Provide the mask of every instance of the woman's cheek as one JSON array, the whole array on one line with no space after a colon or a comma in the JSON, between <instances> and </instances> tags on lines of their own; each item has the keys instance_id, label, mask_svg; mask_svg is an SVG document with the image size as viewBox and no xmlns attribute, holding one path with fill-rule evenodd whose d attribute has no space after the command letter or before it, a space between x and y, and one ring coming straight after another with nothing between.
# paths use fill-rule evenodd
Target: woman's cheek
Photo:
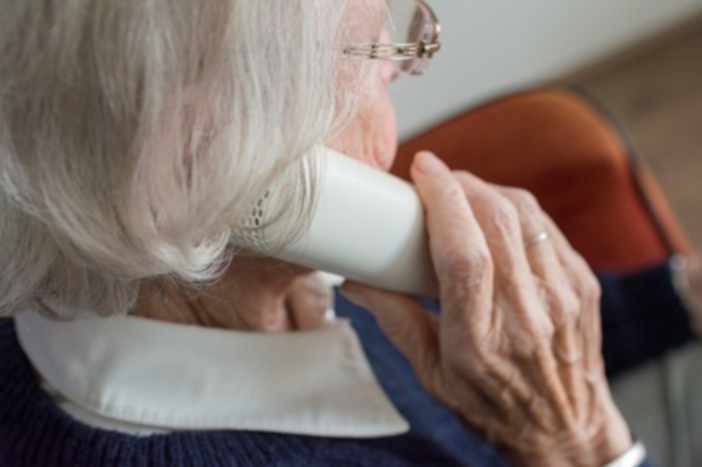
<instances>
[{"instance_id":1,"label":"woman's cheek","mask_svg":"<svg viewBox=\"0 0 702 467\"><path fill-rule=\"evenodd\" d=\"M358 113L346 129L338 136L326 144L331 148L358 159L376 168L387 171L391 167L396 154L398 142L397 124L395 112L387 90L387 82L379 71L376 79L372 79L374 87L364 94L359 103Z\"/></svg>"},{"instance_id":2,"label":"woman's cheek","mask_svg":"<svg viewBox=\"0 0 702 467\"><path fill-rule=\"evenodd\" d=\"M374 156L375 166L386 171L390 169L395 158L398 145L398 134L396 116L394 108L386 90L385 89L376 110L379 114L376 119L377 124L376 128L377 134L375 135L376 145L374 152Z\"/></svg>"}]
</instances>

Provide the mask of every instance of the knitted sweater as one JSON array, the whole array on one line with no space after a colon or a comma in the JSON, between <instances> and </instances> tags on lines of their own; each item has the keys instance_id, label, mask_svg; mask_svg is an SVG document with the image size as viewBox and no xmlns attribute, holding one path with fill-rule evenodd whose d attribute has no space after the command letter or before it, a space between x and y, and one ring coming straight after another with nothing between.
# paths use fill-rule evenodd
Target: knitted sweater
<instances>
[{"instance_id":1,"label":"knitted sweater","mask_svg":"<svg viewBox=\"0 0 702 467\"><path fill-rule=\"evenodd\" d=\"M145 437L132 436L85 426L62 412L39 386L37 377L17 342L12 319L0 319L0 467L187 467L284 466L308 467L345 466L507 466L492 448L463 425L452 413L429 397L419 386L408 363L382 334L372 317L365 311L337 296L337 313L352 320L380 384L411 426L411 431L404 435L372 439L338 439L256 432L230 431L185 431ZM615 307L603 307L615 317L604 321L605 327L614 323L613 330L621 330L628 323L645 334L644 339L636 339L622 331L624 337L604 337L610 346L610 354L629 365L639 357L631 358L631 352L639 352L650 357L665 346L660 336L673 336L670 345L679 345L690 331L671 330L682 326L684 313L677 301L663 267L625 278L603 276L605 295L616 294ZM670 326L670 332L649 336L649 331L660 326ZM642 306L641 310L616 308L626 302L626 306ZM653 350L647 348L646 339L653 338ZM647 324L636 324L639 316L643 317ZM666 318L657 316L664 310ZM647 462L641 467L653 465Z\"/></svg>"},{"instance_id":2,"label":"knitted sweater","mask_svg":"<svg viewBox=\"0 0 702 467\"><path fill-rule=\"evenodd\" d=\"M607 368L608 377L618 374L661 355L690 341L693 337L688 314L674 288L669 264L655 266L627 275L620 275L613 273L599 273L598 278L602 288L602 303L603 353Z\"/></svg>"}]
</instances>

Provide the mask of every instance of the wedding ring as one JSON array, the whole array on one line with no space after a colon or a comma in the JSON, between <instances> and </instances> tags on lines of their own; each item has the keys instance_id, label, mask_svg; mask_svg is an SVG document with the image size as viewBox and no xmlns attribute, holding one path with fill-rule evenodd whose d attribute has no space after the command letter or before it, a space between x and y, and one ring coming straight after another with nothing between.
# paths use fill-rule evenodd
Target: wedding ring
<instances>
[{"instance_id":1,"label":"wedding ring","mask_svg":"<svg viewBox=\"0 0 702 467\"><path fill-rule=\"evenodd\" d=\"M527 249L537 244L545 241L549 239L550 237L548 233L544 231L537 234L526 240L525 240L524 244L524 248Z\"/></svg>"}]
</instances>

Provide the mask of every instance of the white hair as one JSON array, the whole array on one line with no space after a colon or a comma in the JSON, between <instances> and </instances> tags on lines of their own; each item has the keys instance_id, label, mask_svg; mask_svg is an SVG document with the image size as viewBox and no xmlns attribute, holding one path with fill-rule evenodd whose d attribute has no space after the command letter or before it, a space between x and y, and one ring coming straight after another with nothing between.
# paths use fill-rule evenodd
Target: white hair
<instances>
[{"instance_id":1,"label":"white hair","mask_svg":"<svg viewBox=\"0 0 702 467\"><path fill-rule=\"evenodd\" d=\"M268 180L338 129L353 110L353 88L339 88L339 75L359 66L342 66L333 44L343 41L344 0L0 0L0 305L0 316L35 307L61 316L87 311L103 314L124 313L133 305L142 279L166 276L197 283L215 278L227 262L232 226L264 190ZM309 196L290 208L305 213L315 201Z\"/></svg>"}]
</instances>

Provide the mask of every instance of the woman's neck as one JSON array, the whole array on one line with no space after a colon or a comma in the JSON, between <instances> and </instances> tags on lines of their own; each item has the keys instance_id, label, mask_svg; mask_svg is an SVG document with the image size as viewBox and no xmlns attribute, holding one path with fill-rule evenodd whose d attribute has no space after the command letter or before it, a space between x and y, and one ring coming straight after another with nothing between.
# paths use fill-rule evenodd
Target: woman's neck
<instances>
[{"instance_id":1,"label":"woman's neck","mask_svg":"<svg viewBox=\"0 0 702 467\"><path fill-rule=\"evenodd\" d=\"M240 256L235 259L222 276L215 282L199 290L180 286L175 282L153 282L145 284L132 314L153 319L200 326L242 330L272 332L290 330L298 328L295 317L291 311L288 299L298 284L311 274L310 270L271 258L249 257Z\"/></svg>"}]
</instances>

